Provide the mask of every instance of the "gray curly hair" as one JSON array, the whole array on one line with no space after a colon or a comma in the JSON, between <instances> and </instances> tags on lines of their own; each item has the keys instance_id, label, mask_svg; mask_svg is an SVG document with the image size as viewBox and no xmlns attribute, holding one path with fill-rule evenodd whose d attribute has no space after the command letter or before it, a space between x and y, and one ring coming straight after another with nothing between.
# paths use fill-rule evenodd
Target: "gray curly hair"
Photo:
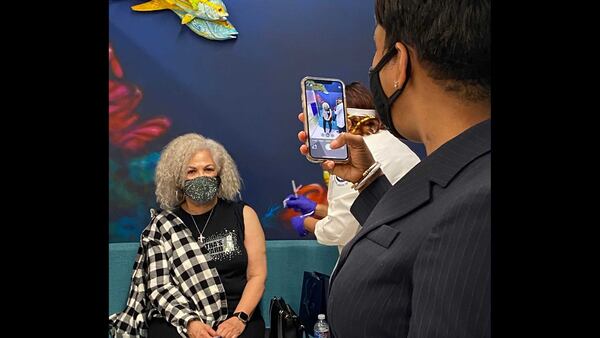
<instances>
[{"instance_id":1,"label":"gray curly hair","mask_svg":"<svg viewBox=\"0 0 600 338\"><path fill-rule=\"evenodd\" d=\"M229 154L221 144L213 140L194 133L190 133L178 137L169 142L162 151L156 168L155 177L156 188L155 192L157 201L162 209L171 210L179 206L184 200L183 190L182 189L186 178L185 171L188 163L197 152L203 150L209 150L216 164L216 170L221 179L221 183L216 197L232 201L236 200L240 195L240 191L242 182L235 163Z\"/></svg>"}]
</instances>

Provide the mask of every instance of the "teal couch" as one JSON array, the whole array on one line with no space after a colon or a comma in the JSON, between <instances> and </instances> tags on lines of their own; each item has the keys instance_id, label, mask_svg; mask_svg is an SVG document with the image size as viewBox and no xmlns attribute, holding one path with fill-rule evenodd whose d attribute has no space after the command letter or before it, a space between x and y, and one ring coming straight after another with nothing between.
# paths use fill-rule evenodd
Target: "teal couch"
<instances>
[{"instance_id":1,"label":"teal couch","mask_svg":"<svg viewBox=\"0 0 600 338\"><path fill-rule=\"evenodd\" d=\"M303 271L316 271L330 275L338 258L337 247L320 245L314 240L268 240L267 245L267 264L268 274L265 291L260 305L267 327L269 327L269 302L272 297L277 296L283 297L297 313L300 301ZM132 269L139 243L109 243L109 313L119 312L124 308L129 288Z\"/></svg>"}]
</instances>

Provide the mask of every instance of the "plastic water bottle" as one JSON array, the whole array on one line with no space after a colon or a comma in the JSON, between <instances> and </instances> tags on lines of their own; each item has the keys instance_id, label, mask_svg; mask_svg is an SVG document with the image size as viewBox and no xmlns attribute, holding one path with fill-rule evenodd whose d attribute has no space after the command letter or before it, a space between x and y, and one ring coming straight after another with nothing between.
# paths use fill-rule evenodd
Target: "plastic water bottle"
<instances>
[{"instance_id":1,"label":"plastic water bottle","mask_svg":"<svg viewBox=\"0 0 600 338\"><path fill-rule=\"evenodd\" d=\"M317 338L329 338L330 336L329 330L329 326L325 320L325 314L319 314L318 317L318 321L315 323L314 328L314 337Z\"/></svg>"}]
</instances>

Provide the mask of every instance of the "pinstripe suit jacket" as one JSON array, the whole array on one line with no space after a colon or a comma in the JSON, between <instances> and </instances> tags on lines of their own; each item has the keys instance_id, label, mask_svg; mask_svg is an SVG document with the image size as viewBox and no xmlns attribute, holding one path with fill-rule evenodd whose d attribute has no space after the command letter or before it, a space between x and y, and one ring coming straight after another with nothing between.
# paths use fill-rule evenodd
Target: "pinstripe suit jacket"
<instances>
[{"instance_id":1,"label":"pinstripe suit jacket","mask_svg":"<svg viewBox=\"0 0 600 338\"><path fill-rule=\"evenodd\" d=\"M327 312L332 334L336 338L367 337L442 337L479 338L491 336L490 313L490 208L490 159L491 155L490 132L490 119L468 129L442 146L415 167L392 187L385 176L381 176L362 192L350 210L364 228L345 246L331 280Z\"/></svg>"}]
</instances>

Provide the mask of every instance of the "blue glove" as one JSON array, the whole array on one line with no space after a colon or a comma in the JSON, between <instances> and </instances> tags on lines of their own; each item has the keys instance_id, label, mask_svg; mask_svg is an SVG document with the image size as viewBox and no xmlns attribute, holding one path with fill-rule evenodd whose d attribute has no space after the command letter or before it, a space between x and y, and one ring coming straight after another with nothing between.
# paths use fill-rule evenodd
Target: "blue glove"
<instances>
[{"instance_id":1,"label":"blue glove","mask_svg":"<svg viewBox=\"0 0 600 338\"><path fill-rule=\"evenodd\" d=\"M289 194L284 201L284 206L287 208L291 208L304 214L308 214L314 212L316 207L317 203L313 201L302 195L295 196L294 194Z\"/></svg>"},{"instance_id":2,"label":"blue glove","mask_svg":"<svg viewBox=\"0 0 600 338\"><path fill-rule=\"evenodd\" d=\"M300 216L295 216L291 218L291 222L293 227L299 235L299 236L304 237L308 234L308 231L305 229L304 224L305 215L298 215Z\"/></svg>"}]
</instances>

